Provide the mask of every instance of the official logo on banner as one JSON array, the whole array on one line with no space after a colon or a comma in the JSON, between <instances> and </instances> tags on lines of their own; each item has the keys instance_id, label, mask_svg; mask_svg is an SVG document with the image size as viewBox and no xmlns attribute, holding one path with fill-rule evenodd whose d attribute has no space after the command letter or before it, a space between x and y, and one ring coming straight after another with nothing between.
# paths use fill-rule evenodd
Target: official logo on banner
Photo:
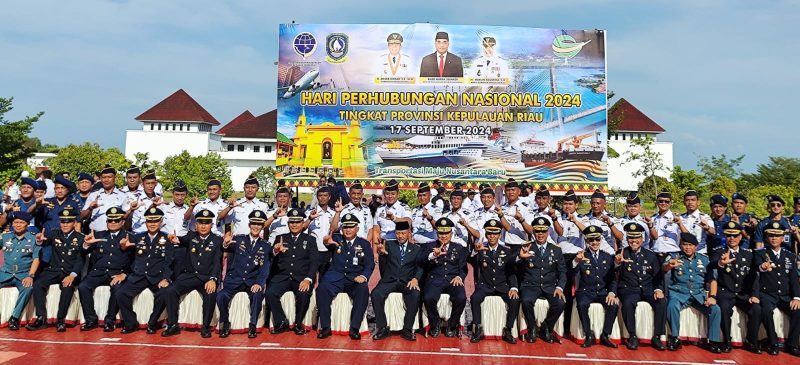
<instances>
[{"instance_id":1,"label":"official logo on banner","mask_svg":"<svg viewBox=\"0 0 800 365\"><path fill-rule=\"evenodd\" d=\"M347 35L342 33L332 33L327 36L326 41L326 51L327 55L326 60L330 63L335 64L344 62L349 49L349 39Z\"/></svg>"},{"instance_id":2,"label":"official logo on banner","mask_svg":"<svg viewBox=\"0 0 800 365\"><path fill-rule=\"evenodd\" d=\"M299 55L304 58L313 54L316 49L316 38L312 34L307 32L299 33L293 40L293 45L295 52Z\"/></svg>"},{"instance_id":3,"label":"official logo on banner","mask_svg":"<svg viewBox=\"0 0 800 365\"><path fill-rule=\"evenodd\" d=\"M575 57L589 41L582 42L578 42L571 36L566 34L557 36L553 41L552 46L553 51L555 55L561 58L569 59Z\"/></svg>"}]
</instances>

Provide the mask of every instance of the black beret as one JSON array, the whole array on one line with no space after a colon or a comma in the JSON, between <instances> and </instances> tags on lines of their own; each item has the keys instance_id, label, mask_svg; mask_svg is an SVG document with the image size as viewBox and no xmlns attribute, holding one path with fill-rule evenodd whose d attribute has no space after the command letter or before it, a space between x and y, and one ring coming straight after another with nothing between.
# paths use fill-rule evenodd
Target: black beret
<instances>
[{"instance_id":1,"label":"black beret","mask_svg":"<svg viewBox=\"0 0 800 365\"><path fill-rule=\"evenodd\" d=\"M387 182L386 187L383 188L384 191L398 191L399 189L399 183L394 179L392 179Z\"/></svg>"},{"instance_id":2,"label":"black beret","mask_svg":"<svg viewBox=\"0 0 800 365\"><path fill-rule=\"evenodd\" d=\"M107 164L106 163L102 169L101 169L99 173L100 175L104 174L108 174L108 173L112 174L116 174L116 169L111 166L112 165Z\"/></svg>"},{"instance_id":3,"label":"black beret","mask_svg":"<svg viewBox=\"0 0 800 365\"><path fill-rule=\"evenodd\" d=\"M784 205L785 205L785 202L780 196L776 195L769 195L767 198L768 203L778 202Z\"/></svg>"},{"instance_id":4,"label":"black beret","mask_svg":"<svg viewBox=\"0 0 800 365\"><path fill-rule=\"evenodd\" d=\"M208 181L207 186L208 187L215 185L221 187L221 181L215 178L213 178Z\"/></svg>"},{"instance_id":5,"label":"black beret","mask_svg":"<svg viewBox=\"0 0 800 365\"><path fill-rule=\"evenodd\" d=\"M127 170L126 168L126 174L140 174L141 172L140 168L139 167L135 165L131 165Z\"/></svg>"},{"instance_id":6,"label":"black beret","mask_svg":"<svg viewBox=\"0 0 800 365\"><path fill-rule=\"evenodd\" d=\"M746 203L748 203L748 201L747 197L743 194L739 192L734 192L731 198L732 201L739 200L741 200L745 202Z\"/></svg>"},{"instance_id":7,"label":"black beret","mask_svg":"<svg viewBox=\"0 0 800 365\"><path fill-rule=\"evenodd\" d=\"M548 197L550 196L550 193L548 189L545 185L540 185L538 189L535 194L536 197L541 197L539 196Z\"/></svg>"},{"instance_id":8,"label":"black beret","mask_svg":"<svg viewBox=\"0 0 800 365\"><path fill-rule=\"evenodd\" d=\"M670 199L671 201L672 197L671 193L666 191L662 191L657 195L657 199L663 198Z\"/></svg>"},{"instance_id":9,"label":"black beret","mask_svg":"<svg viewBox=\"0 0 800 365\"><path fill-rule=\"evenodd\" d=\"M188 188L185 183L181 180L176 180L173 186L173 192L188 192Z\"/></svg>"},{"instance_id":10,"label":"black beret","mask_svg":"<svg viewBox=\"0 0 800 365\"><path fill-rule=\"evenodd\" d=\"M682 232L680 235L680 241L682 242L686 242L691 244L698 245L699 243L696 236L694 234L687 232Z\"/></svg>"},{"instance_id":11,"label":"black beret","mask_svg":"<svg viewBox=\"0 0 800 365\"><path fill-rule=\"evenodd\" d=\"M156 176L155 171L151 170L150 170L146 172L146 174L141 178L144 180L155 180L156 178Z\"/></svg>"},{"instance_id":12,"label":"black beret","mask_svg":"<svg viewBox=\"0 0 800 365\"><path fill-rule=\"evenodd\" d=\"M77 180L79 182L83 180L88 180L86 181L94 182L94 181L91 175L87 173L83 172L79 173Z\"/></svg>"},{"instance_id":13,"label":"black beret","mask_svg":"<svg viewBox=\"0 0 800 365\"><path fill-rule=\"evenodd\" d=\"M454 190L450 195L451 199L453 197L459 197L463 198L464 196L464 195L463 191L459 190Z\"/></svg>"},{"instance_id":14,"label":"black beret","mask_svg":"<svg viewBox=\"0 0 800 365\"><path fill-rule=\"evenodd\" d=\"M728 200L726 196L719 194L717 194L710 197L710 205L718 205L727 206Z\"/></svg>"},{"instance_id":15,"label":"black beret","mask_svg":"<svg viewBox=\"0 0 800 365\"><path fill-rule=\"evenodd\" d=\"M257 185L261 186L260 185L257 178L251 175L245 180L244 185L250 185L252 184Z\"/></svg>"},{"instance_id":16,"label":"black beret","mask_svg":"<svg viewBox=\"0 0 800 365\"><path fill-rule=\"evenodd\" d=\"M495 196L495 193L493 189L489 187L485 187L487 188L483 188L480 192L480 194L489 194L493 196Z\"/></svg>"},{"instance_id":17,"label":"black beret","mask_svg":"<svg viewBox=\"0 0 800 365\"><path fill-rule=\"evenodd\" d=\"M420 183L417 189L417 193L426 193L431 191L429 184L427 182L424 182Z\"/></svg>"},{"instance_id":18,"label":"black beret","mask_svg":"<svg viewBox=\"0 0 800 365\"><path fill-rule=\"evenodd\" d=\"M630 205L641 204L641 200L637 192L630 192L626 198L626 204Z\"/></svg>"},{"instance_id":19,"label":"black beret","mask_svg":"<svg viewBox=\"0 0 800 365\"><path fill-rule=\"evenodd\" d=\"M578 198L573 189L569 189L565 194L563 198L563 202L564 201L578 202Z\"/></svg>"},{"instance_id":20,"label":"black beret","mask_svg":"<svg viewBox=\"0 0 800 365\"><path fill-rule=\"evenodd\" d=\"M697 197L699 196L699 194L696 190L692 189L688 190L684 193L684 198L692 196Z\"/></svg>"},{"instance_id":21,"label":"black beret","mask_svg":"<svg viewBox=\"0 0 800 365\"><path fill-rule=\"evenodd\" d=\"M519 188L519 184L512 178L509 178L505 186L506 189L513 188Z\"/></svg>"},{"instance_id":22,"label":"black beret","mask_svg":"<svg viewBox=\"0 0 800 365\"><path fill-rule=\"evenodd\" d=\"M597 198L605 200L606 198L604 194L598 189L597 188L591 196L591 199L593 199Z\"/></svg>"}]
</instances>

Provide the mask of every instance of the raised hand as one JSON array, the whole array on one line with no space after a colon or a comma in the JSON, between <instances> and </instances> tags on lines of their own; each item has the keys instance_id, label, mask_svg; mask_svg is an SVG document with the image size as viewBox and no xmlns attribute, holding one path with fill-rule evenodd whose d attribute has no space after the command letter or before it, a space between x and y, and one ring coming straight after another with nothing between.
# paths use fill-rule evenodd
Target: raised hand
<instances>
[{"instance_id":1,"label":"raised hand","mask_svg":"<svg viewBox=\"0 0 800 365\"><path fill-rule=\"evenodd\" d=\"M474 250L477 251L488 251L489 249L488 247L481 243L475 243L474 246Z\"/></svg>"},{"instance_id":2,"label":"raised hand","mask_svg":"<svg viewBox=\"0 0 800 365\"><path fill-rule=\"evenodd\" d=\"M681 266L682 266L682 260L678 259L670 259L667 264L671 270L672 269Z\"/></svg>"},{"instance_id":3,"label":"raised hand","mask_svg":"<svg viewBox=\"0 0 800 365\"><path fill-rule=\"evenodd\" d=\"M677 223L675 224L681 223L681 217L676 215L672 220L672 223Z\"/></svg>"},{"instance_id":4,"label":"raised hand","mask_svg":"<svg viewBox=\"0 0 800 365\"><path fill-rule=\"evenodd\" d=\"M548 212L549 216L554 220L558 219L557 218L557 211L554 209L549 209Z\"/></svg>"},{"instance_id":5,"label":"raised hand","mask_svg":"<svg viewBox=\"0 0 800 365\"><path fill-rule=\"evenodd\" d=\"M387 255L388 255L388 252L386 248L385 240L382 239L377 241L377 245L376 246L377 250L380 254Z\"/></svg>"},{"instance_id":6,"label":"raised hand","mask_svg":"<svg viewBox=\"0 0 800 365\"><path fill-rule=\"evenodd\" d=\"M36 235L36 239L37 245L40 245L47 239L44 232L41 232Z\"/></svg>"},{"instance_id":7,"label":"raised hand","mask_svg":"<svg viewBox=\"0 0 800 365\"><path fill-rule=\"evenodd\" d=\"M731 258L730 251L726 251L721 257L719 263L720 266L724 266L729 264L735 261L735 259L733 258Z\"/></svg>"},{"instance_id":8,"label":"raised hand","mask_svg":"<svg viewBox=\"0 0 800 365\"><path fill-rule=\"evenodd\" d=\"M199 202L199 200L197 196L193 196L190 202L190 204L192 207L196 206Z\"/></svg>"},{"instance_id":9,"label":"raised hand","mask_svg":"<svg viewBox=\"0 0 800 365\"><path fill-rule=\"evenodd\" d=\"M578 262L586 260L585 259L585 251L583 250L581 251L580 251L576 254L575 261L579 261Z\"/></svg>"},{"instance_id":10,"label":"raised hand","mask_svg":"<svg viewBox=\"0 0 800 365\"><path fill-rule=\"evenodd\" d=\"M533 253L531 252L529 247L522 247L519 253L519 257L523 259L527 259L533 256Z\"/></svg>"},{"instance_id":11,"label":"raised hand","mask_svg":"<svg viewBox=\"0 0 800 365\"><path fill-rule=\"evenodd\" d=\"M340 198L335 202L334 209L336 213L340 213L343 211L344 207L344 206L342 203L342 199Z\"/></svg>"}]
</instances>

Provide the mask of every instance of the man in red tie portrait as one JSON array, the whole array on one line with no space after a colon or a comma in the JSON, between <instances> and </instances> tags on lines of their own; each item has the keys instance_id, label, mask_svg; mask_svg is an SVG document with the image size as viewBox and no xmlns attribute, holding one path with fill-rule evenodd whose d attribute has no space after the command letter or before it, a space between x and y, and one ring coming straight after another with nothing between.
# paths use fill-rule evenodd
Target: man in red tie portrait
<instances>
[{"instance_id":1,"label":"man in red tie portrait","mask_svg":"<svg viewBox=\"0 0 800 365\"><path fill-rule=\"evenodd\" d=\"M435 39L435 43L436 51L426 56L422 59L420 70L420 77L463 77L463 67L461 58L453 53L448 52L449 44L449 36L447 32L437 32Z\"/></svg>"}]
</instances>

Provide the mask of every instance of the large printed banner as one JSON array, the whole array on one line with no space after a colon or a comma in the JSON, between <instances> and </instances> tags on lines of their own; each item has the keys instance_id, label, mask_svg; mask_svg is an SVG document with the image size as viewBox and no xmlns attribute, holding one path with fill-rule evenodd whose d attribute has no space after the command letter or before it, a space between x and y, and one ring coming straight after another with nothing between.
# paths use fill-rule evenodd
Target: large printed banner
<instances>
[{"instance_id":1,"label":"large printed banner","mask_svg":"<svg viewBox=\"0 0 800 365\"><path fill-rule=\"evenodd\" d=\"M278 169L288 181L315 181L321 174L373 182L397 178L411 186L417 181L437 178L448 181L489 182L513 178L550 186L553 190L605 188L607 133L605 42L603 30L568 30L491 26L422 24L285 24L280 26L278 77Z\"/></svg>"}]
</instances>

